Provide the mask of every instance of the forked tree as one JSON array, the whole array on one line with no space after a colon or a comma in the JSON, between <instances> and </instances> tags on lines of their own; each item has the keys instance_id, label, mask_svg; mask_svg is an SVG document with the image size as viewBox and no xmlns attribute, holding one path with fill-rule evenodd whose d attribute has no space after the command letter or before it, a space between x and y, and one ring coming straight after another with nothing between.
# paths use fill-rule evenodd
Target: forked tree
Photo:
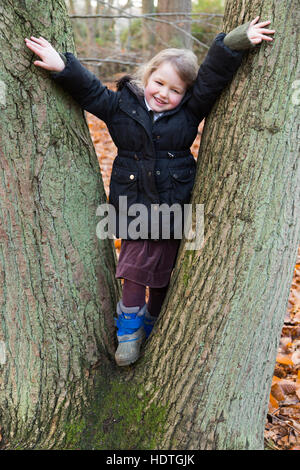
<instances>
[{"instance_id":1,"label":"forked tree","mask_svg":"<svg viewBox=\"0 0 300 470\"><path fill-rule=\"evenodd\" d=\"M224 33L258 15L263 19L271 19L276 35L274 41L246 53L241 66L230 85L225 89L206 120L199 153L197 174L191 203L204 206L204 243L200 250L186 250L188 241L183 241L162 313L138 363L129 368L116 369L113 361L112 316L119 291L114 279L114 258L111 243L95 239L95 209L104 198L98 166L82 113L71 99L54 85L45 72L34 70L32 58L23 45L23 38L33 33L46 37L60 50L72 50L71 32L63 2L10 2L0 7L2 64L1 72L0 245L1 334L0 342L1 390L1 423L4 448L188 449L262 449L264 425L277 349L291 283L299 238L299 94L297 88L299 70L296 1L257 0L226 3L223 28Z\"/></svg>"}]
</instances>

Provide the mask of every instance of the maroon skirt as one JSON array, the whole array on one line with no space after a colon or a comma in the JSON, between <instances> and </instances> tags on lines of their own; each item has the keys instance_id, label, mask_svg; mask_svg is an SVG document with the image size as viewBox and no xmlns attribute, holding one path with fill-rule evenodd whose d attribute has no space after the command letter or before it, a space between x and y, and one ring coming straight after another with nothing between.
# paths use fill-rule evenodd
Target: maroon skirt
<instances>
[{"instance_id":1,"label":"maroon skirt","mask_svg":"<svg viewBox=\"0 0 300 470\"><path fill-rule=\"evenodd\" d=\"M168 285L172 271L174 267L180 243L181 240L160 240L156 241L148 240L138 240L134 241L128 240L122 240L120 253L116 273L116 278L122 278L130 280L139 284L155 288L159 288Z\"/></svg>"}]
</instances>

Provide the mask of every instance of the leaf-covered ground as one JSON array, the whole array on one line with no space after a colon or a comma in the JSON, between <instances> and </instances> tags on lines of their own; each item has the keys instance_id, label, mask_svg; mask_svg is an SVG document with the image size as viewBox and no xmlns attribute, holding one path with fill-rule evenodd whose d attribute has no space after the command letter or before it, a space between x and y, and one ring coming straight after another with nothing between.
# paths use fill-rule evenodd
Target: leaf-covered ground
<instances>
[{"instance_id":1,"label":"leaf-covered ground","mask_svg":"<svg viewBox=\"0 0 300 470\"><path fill-rule=\"evenodd\" d=\"M300 246L286 313L280 341L272 384L269 406L265 430L265 444L267 449L282 450L300 450ZM106 193L108 195L110 177L112 166L117 150L110 137L105 124L87 112L86 117L99 162ZM199 127L198 135L191 150L196 159L197 158L203 123ZM116 253L119 254L120 240L115 240ZM112 89L114 84L106 84Z\"/></svg>"},{"instance_id":2,"label":"leaf-covered ground","mask_svg":"<svg viewBox=\"0 0 300 470\"><path fill-rule=\"evenodd\" d=\"M266 442L271 448L275 448L279 450L300 450L300 247L299 249L289 299L276 360L276 365L273 378L269 406L269 411L265 431L265 436Z\"/></svg>"}]
</instances>

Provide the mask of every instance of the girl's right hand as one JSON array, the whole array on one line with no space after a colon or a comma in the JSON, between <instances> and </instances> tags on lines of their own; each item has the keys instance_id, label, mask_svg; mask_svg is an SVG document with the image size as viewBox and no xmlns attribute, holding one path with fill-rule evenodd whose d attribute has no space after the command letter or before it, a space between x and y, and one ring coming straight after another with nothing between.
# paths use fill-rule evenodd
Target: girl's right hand
<instances>
[{"instance_id":1,"label":"girl's right hand","mask_svg":"<svg viewBox=\"0 0 300 470\"><path fill-rule=\"evenodd\" d=\"M40 38L36 38L32 36L30 39L25 38L26 46L33 52L40 57L41 61L34 61L34 65L38 66L47 70L57 72L61 72L65 68L65 64L59 54L47 40L41 37Z\"/></svg>"}]
</instances>

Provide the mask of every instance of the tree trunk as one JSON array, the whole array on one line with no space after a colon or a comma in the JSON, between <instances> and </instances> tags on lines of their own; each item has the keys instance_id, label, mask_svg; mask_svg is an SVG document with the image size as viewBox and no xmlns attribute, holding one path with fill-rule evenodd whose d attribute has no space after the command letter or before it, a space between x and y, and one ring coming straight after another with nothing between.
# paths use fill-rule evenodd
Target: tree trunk
<instances>
[{"instance_id":1,"label":"tree trunk","mask_svg":"<svg viewBox=\"0 0 300 470\"><path fill-rule=\"evenodd\" d=\"M24 38L32 35L45 37L59 50L74 50L64 0L31 2L27 0L16 2L8 1L0 10L1 81L0 104L1 111L0 122L0 304L1 316L0 339L0 417L2 444L8 448L47 448L59 445L65 439L67 423L80 420L85 406L89 401L93 384L93 369L97 363L101 367L113 353L113 335L112 315L119 289L114 279L114 257L111 243L96 238L97 206L106 200L97 160L82 111L50 80L48 72L35 68L33 54L25 47Z\"/></svg>"},{"instance_id":2,"label":"tree trunk","mask_svg":"<svg viewBox=\"0 0 300 470\"><path fill-rule=\"evenodd\" d=\"M73 18L72 21L72 27L74 38L75 43L78 42L78 39L80 36L81 35L80 30L79 20L77 18ZM75 7L74 0L69 0L67 7L70 15L76 15L76 11Z\"/></svg>"},{"instance_id":3,"label":"tree trunk","mask_svg":"<svg viewBox=\"0 0 300 470\"><path fill-rule=\"evenodd\" d=\"M161 49L162 45L165 47L191 48L191 39L189 35L191 31L191 23L187 17L180 15L175 15L175 13L191 13L191 0L158 0L157 13L174 13L174 15L159 16L158 19L169 23L173 22L176 28L170 24L163 23L158 22L156 26L158 47ZM178 23L178 20L182 20L183 21Z\"/></svg>"},{"instance_id":4,"label":"tree trunk","mask_svg":"<svg viewBox=\"0 0 300 470\"><path fill-rule=\"evenodd\" d=\"M155 385L154 399L167 407L167 420L161 444L161 448L200 449L263 449L263 433L278 344L285 314L299 239L300 206L299 193L299 124L299 102L295 98L295 81L300 70L296 50L299 40L295 35L297 30L296 1L278 2L274 0L238 2L231 0L226 3L223 31L229 31L236 26L259 15L262 20L270 19L276 35L273 44L265 43L246 56L230 87L222 94L206 121L199 154L197 174L192 203L204 205L205 229L204 246L199 252L187 251L183 245L172 280L164 311L153 339L147 350L147 357L152 357L147 369L148 381Z\"/></svg>"},{"instance_id":5,"label":"tree trunk","mask_svg":"<svg viewBox=\"0 0 300 470\"><path fill-rule=\"evenodd\" d=\"M154 42L153 23L146 19L143 19L142 24L142 41L143 49L144 53L147 53L150 49L152 50ZM154 13L154 0L143 0L142 5L142 12L145 16L145 14Z\"/></svg>"},{"instance_id":6,"label":"tree trunk","mask_svg":"<svg viewBox=\"0 0 300 470\"><path fill-rule=\"evenodd\" d=\"M274 0L238 2L231 0L226 3L224 31L229 31L234 27L259 15L263 20L270 18L277 37L272 44L265 43L245 55L243 63L229 87L225 90L208 117L201 143L196 180L192 203L204 205L205 227L203 248L198 251L186 250L186 242L182 245L163 310L145 349L143 358L129 371L107 381L105 397L91 423L96 423L89 431L100 438L95 448L112 449L263 449L263 433L276 355L291 283L299 238L300 204L297 187L299 175L299 102L295 87L298 65L295 48L299 41L295 36L297 30L296 1L278 2Z\"/></svg>"},{"instance_id":7,"label":"tree trunk","mask_svg":"<svg viewBox=\"0 0 300 470\"><path fill-rule=\"evenodd\" d=\"M92 18L87 18L83 21L85 21L86 31L85 52L87 56L87 57L91 57L95 38L94 35L94 19ZM85 0L85 14L88 15L93 15L91 0Z\"/></svg>"}]
</instances>

